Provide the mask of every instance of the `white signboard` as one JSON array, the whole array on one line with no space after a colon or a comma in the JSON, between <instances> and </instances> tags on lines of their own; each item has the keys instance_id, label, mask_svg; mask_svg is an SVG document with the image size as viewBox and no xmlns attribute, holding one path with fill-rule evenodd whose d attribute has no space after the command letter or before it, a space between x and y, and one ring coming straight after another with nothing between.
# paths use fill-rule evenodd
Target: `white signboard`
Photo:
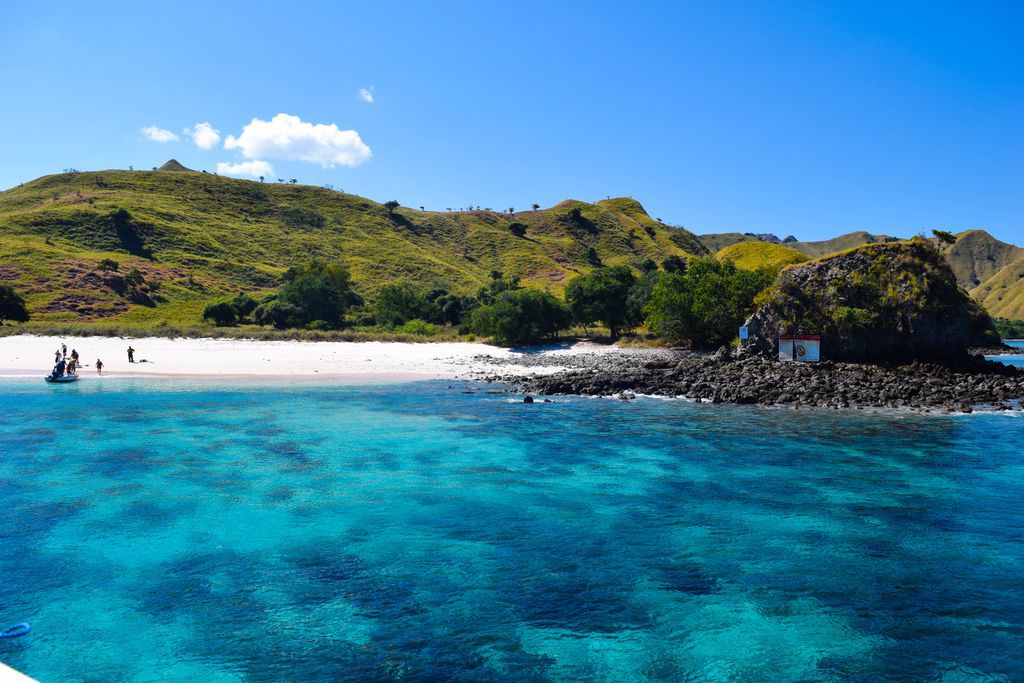
<instances>
[{"instance_id":1,"label":"white signboard","mask_svg":"<svg viewBox=\"0 0 1024 683\"><path fill-rule=\"evenodd\" d=\"M779 353L778 357L780 361L815 362L820 361L820 337L809 336L785 336L779 338Z\"/></svg>"}]
</instances>

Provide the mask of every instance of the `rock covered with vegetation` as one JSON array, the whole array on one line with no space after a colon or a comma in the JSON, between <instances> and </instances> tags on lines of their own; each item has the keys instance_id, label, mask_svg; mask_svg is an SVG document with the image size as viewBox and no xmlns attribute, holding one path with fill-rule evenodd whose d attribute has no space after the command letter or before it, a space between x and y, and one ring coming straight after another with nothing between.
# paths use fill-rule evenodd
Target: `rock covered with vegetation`
<instances>
[{"instance_id":1,"label":"rock covered with vegetation","mask_svg":"<svg viewBox=\"0 0 1024 683\"><path fill-rule=\"evenodd\" d=\"M760 296L758 310L746 323L751 335L744 349L770 355L775 353L777 334L821 334L823 357L835 360L870 362L955 359L966 356L970 348L999 345L999 338L987 313L959 287L950 266L936 247L924 239L868 245L782 271L773 285Z\"/></svg>"}]
</instances>

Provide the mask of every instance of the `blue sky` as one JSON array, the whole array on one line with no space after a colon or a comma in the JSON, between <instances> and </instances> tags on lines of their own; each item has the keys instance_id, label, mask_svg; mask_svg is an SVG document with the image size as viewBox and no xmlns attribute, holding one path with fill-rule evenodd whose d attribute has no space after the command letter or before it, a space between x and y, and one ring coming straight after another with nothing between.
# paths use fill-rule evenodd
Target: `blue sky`
<instances>
[{"instance_id":1,"label":"blue sky","mask_svg":"<svg viewBox=\"0 0 1024 683\"><path fill-rule=\"evenodd\" d=\"M428 208L548 206L568 197L591 201L608 196L634 196L657 218L701 232L768 231L815 240L858 228L906 236L924 229L983 228L1004 239L1024 244L1024 2L897 2L484 3L480 2L206 3L18 3L5 6L0 33L1 188L63 169L148 168L173 157L190 167L236 173L273 166L273 176ZM154 142L141 131L151 126L179 139Z\"/></svg>"}]
</instances>

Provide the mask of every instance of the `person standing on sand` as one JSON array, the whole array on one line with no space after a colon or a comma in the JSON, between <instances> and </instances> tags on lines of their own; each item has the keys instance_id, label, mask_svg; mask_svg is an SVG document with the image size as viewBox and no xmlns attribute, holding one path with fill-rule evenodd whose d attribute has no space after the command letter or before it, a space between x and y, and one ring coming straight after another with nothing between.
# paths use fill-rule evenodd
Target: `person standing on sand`
<instances>
[{"instance_id":1,"label":"person standing on sand","mask_svg":"<svg viewBox=\"0 0 1024 683\"><path fill-rule=\"evenodd\" d=\"M59 362L61 359L61 353L59 348L55 352L55 364Z\"/></svg>"},{"instance_id":2,"label":"person standing on sand","mask_svg":"<svg viewBox=\"0 0 1024 683\"><path fill-rule=\"evenodd\" d=\"M134 363L134 350L130 345L127 350L128 359L129 363Z\"/></svg>"},{"instance_id":3,"label":"person standing on sand","mask_svg":"<svg viewBox=\"0 0 1024 683\"><path fill-rule=\"evenodd\" d=\"M101 360L97 358L96 365L97 374L102 374L103 364Z\"/></svg>"},{"instance_id":4,"label":"person standing on sand","mask_svg":"<svg viewBox=\"0 0 1024 683\"><path fill-rule=\"evenodd\" d=\"M66 359L67 357L67 349L66 344L62 343L61 348L61 353L62 357Z\"/></svg>"}]
</instances>

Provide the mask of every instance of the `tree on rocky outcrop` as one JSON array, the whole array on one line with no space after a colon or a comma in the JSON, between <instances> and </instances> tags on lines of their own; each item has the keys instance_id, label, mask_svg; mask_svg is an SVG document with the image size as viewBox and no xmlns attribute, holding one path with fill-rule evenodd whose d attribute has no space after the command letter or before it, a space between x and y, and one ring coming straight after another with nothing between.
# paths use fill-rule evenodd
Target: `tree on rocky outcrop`
<instances>
[{"instance_id":1,"label":"tree on rocky outcrop","mask_svg":"<svg viewBox=\"0 0 1024 683\"><path fill-rule=\"evenodd\" d=\"M932 233L939 242L949 245L955 244L957 240L956 236L952 232L937 229L933 229Z\"/></svg>"},{"instance_id":2,"label":"tree on rocky outcrop","mask_svg":"<svg viewBox=\"0 0 1024 683\"><path fill-rule=\"evenodd\" d=\"M937 247L925 239L870 244L831 257L783 270L761 300L757 312L746 322L751 334L746 349L772 355L777 334L802 333L822 335L822 355L833 360L876 362L919 360L947 360L963 357L971 347L999 345L999 338L986 311L958 287L953 271Z\"/></svg>"},{"instance_id":3,"label":"tree on rocky outcrop","mask_svg":"<svg viewBox=\"0 0 1024 683\"><path fill-rule=\"evenodd\" d=\"M7 284L0 284L0 327L5 321L24 322L28 322L30 317L23 298L17 293L11 285Z\"/></svg>"}]
</instances>

